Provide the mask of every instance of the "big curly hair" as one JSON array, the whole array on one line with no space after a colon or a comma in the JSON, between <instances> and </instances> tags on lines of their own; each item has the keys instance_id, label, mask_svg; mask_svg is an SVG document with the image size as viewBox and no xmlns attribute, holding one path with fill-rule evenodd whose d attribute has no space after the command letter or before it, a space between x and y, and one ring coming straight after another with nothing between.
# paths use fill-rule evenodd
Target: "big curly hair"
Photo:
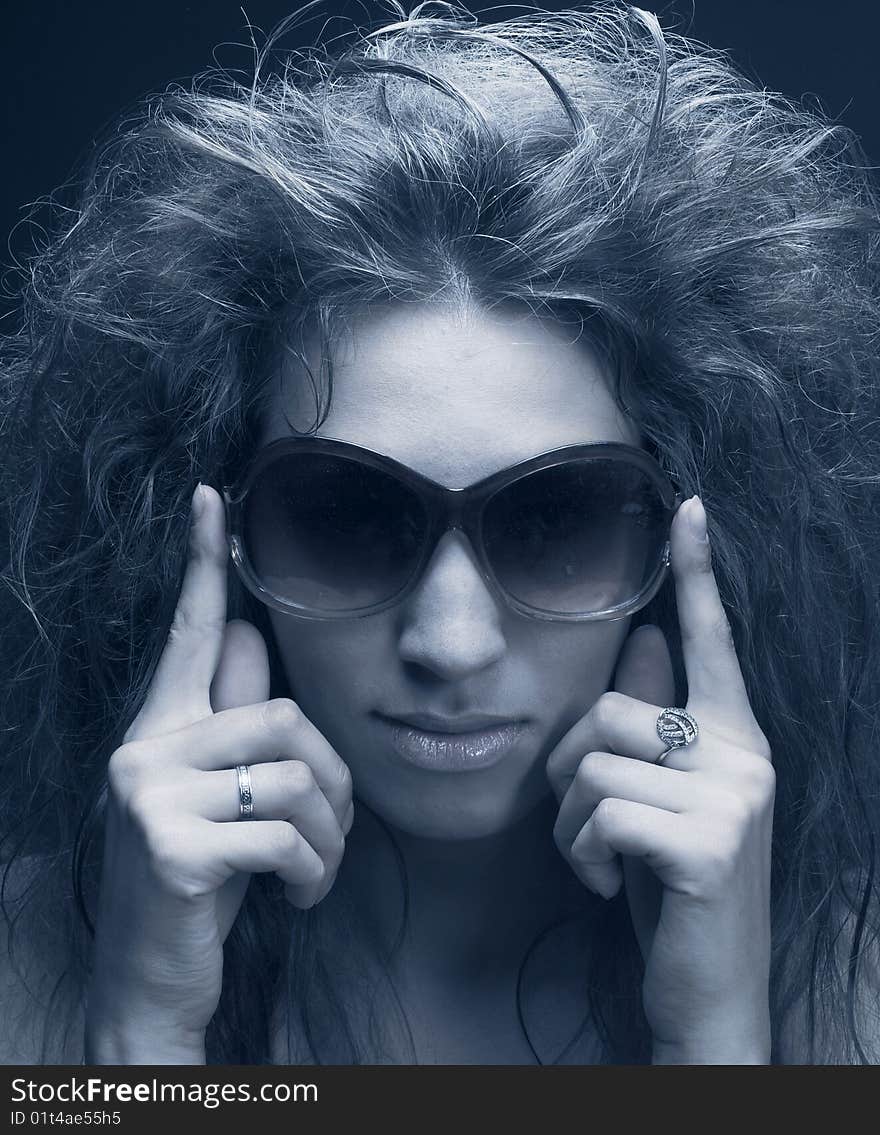
<instances>
[{"instance_id":1,"label":"big curly hair","mask_svg":"<svg viewBox=\"0 0 880 1135\"><path fill-rule=\"evenodd\" d=\"M278 348L298 352L307 323L321 328L324 362L313 378L317 425L333 397L330 348L337 323L367 305L395 302L516 303L582 323L614 365L615 395L685 494L700 492L709 512L716 573L755 714L772 746L778 782L774 843L772 1005L776 1061L872 1061L862 1001L877 945L878 714L879 652L878 201L857 141L846 128L752 84L720 53L661 29L653 15L612 3L488 24L449 4L391 6L392 24L283 53L278 40L314 3L287 19L259 52L247 83L219 69L145 100L118 121L80 168L77 207L44 211L48 237L26 265L20 330L3 340L0 376L0 614L3 861L9 955L45 1023L43 1058L50 1061L87 981L90 927L98 883L107 762L141 707L171 623L185 564L190 498L196 481L231 481L253 450ZM227 945L223 995L209 1034L209 1059L245 1064L269 1060L272 1007L283 995L298 1006L298 1062L374 1061L368 1038L356 1035L322 954L319 911L292 911L268 876L255 877ZM640 960L622 899L605 910L591 971L593 1005L608 1061L644 1061L651 1047L639 1005ZM269 643L274 696L287 695L265 610L231 580L229 614L253 621ZM639 617L663 627L683 682L674 600L666 588ZM19 946L36 934L48 945L39 981L23 972Z\"/></svg>"}]
</instances>

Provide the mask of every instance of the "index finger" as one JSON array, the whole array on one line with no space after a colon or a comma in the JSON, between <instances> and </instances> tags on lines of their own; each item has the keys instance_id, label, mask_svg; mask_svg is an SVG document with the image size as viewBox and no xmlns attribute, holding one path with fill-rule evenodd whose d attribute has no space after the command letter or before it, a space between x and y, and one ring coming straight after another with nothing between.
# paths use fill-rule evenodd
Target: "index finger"
<instances>
[{"instance_id":1,"label":"index finger","mask_svg":"<svg viewBox=\"0 0 880 1135\"><path fill-rule=\"evenodd\" d=\"M137 731L140 737L181 728L211 714L210 686L221 656L227 609L227 554L223 504L218 494L208 486L200 484L194 493L187 563L170 631L137 722Z\"/></svg>"},{"instance_id":2,"label":"index finger","mask_svg":"<svg viewBox=\"0 0 880 1135\"><path fill-rule=\"evenodd\" d=\"M744 726L751 727L755 722L726 612L718 590L707 532L704 509L699 497L693 496L680 506L674 519L670 538L672 563L684 664L688 683L688 707L711 709L713 722L724 725L734 734L741 736Z\"/></svg>"}]
</instances>

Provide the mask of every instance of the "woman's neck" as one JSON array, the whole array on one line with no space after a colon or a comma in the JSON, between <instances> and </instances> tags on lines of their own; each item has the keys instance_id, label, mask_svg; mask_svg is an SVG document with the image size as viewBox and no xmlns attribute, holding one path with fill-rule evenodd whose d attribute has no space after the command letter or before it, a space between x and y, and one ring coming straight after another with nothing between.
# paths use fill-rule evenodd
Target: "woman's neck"
<instances>
[{"instance_id":1,"label":"woman's neck","mask_svg":"<svg viewBox=\"0 0 880 1135\"><path fill-rule=\"evenodd\" d=\"M427 840L395 829L391 832L404 860L409 891L405 934L398 956L400 965L441 981L465 983L476 974L494 974L502 981L520 963L527 948L546 926L584 906L585 893L562 859L551 837L557 807L549 797L516 825L500 833L471 840ZM401 927L403 911L400 866L387 835L373 817L366 816L350 832L344 868L349 888L363 917L381 942L392 944Z\"/></svg>"},{"instance_id":2,"label":"woman's neck","mask_svg":"<svg viewBox=\"0 0 880 1135\"><path fill-rule=\"evenodd\" d=\"M393 828L390 835L363 806L350 833L338 881L319 914L323 942L330 947L327 963L339 982L338 989L360 1035L379 1029L380 1041L371 1040L371 1060L380 1063L535 1063L535 1050L551 1060L567 1049L573 1037L581 1037L568 1061L588 1064L598 1059L594 1033L584 1027L589 1013L587 990L593 919L571 918L596 904L559 854L552 836L557 807L550 797L516 825L492 837L454 841L425 840ZM407 879L404 893L398 853L402 856ZM542 933L560 923L556 933Z\"/></svg>"}]
</instances>

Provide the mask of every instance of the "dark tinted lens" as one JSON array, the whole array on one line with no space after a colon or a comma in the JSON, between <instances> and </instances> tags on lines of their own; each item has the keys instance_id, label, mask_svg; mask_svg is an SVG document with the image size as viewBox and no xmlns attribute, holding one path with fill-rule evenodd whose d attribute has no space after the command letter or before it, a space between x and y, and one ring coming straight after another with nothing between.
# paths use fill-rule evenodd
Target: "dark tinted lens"
<instances>
[{"instance_id":1,"label":"dark tinted lens","mask_svg":"<svg viewBox=\"0 0 880 1135\"><path fill-rule=\"evenodd\" d=\"M290 452L268 465L257 477L245 500L242 530L245 551L262 585L279 597L310 609L330 612L360 609L393 597L408 580L417 561L426 529L425 514L416 494L392 476L354 460L332 455Z\"/></svg>"},{"instance_id":2,"label":"dark tinted lens","mask_svg":"<svg viewBox=\"0 0 880 1135\"><path fill-rule=\"evenodd\" d=\"M503 489L490 499L484 511L484 537L486 552L500 583L517 599L530 606L560 615L605 611L635 598L647 585L659 565L668 533L668 520L659 489L647 473L625 461L611 458L574 461L537 471Z\"/></svg>"}]
</instances>

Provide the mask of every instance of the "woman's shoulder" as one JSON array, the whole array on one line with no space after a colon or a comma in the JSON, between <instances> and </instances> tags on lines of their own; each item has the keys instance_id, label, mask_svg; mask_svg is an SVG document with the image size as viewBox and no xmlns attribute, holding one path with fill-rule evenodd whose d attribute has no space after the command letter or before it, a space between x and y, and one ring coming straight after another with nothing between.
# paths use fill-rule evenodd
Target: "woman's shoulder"
<instances>
[{"instance_id":1,"label":"woman's shoulder","mask_svg":"<svg viewBox=\"0 0 880 1135\"><path fill-rule=\"evenodd\" d=\"M0 1064L79 1064L83 1056L83 1016L71 953L71 911L54 904L54 889L47 881L58 875L57 863L42 857L33 856L0 863Z\"/></svg>"}]
</instances>

